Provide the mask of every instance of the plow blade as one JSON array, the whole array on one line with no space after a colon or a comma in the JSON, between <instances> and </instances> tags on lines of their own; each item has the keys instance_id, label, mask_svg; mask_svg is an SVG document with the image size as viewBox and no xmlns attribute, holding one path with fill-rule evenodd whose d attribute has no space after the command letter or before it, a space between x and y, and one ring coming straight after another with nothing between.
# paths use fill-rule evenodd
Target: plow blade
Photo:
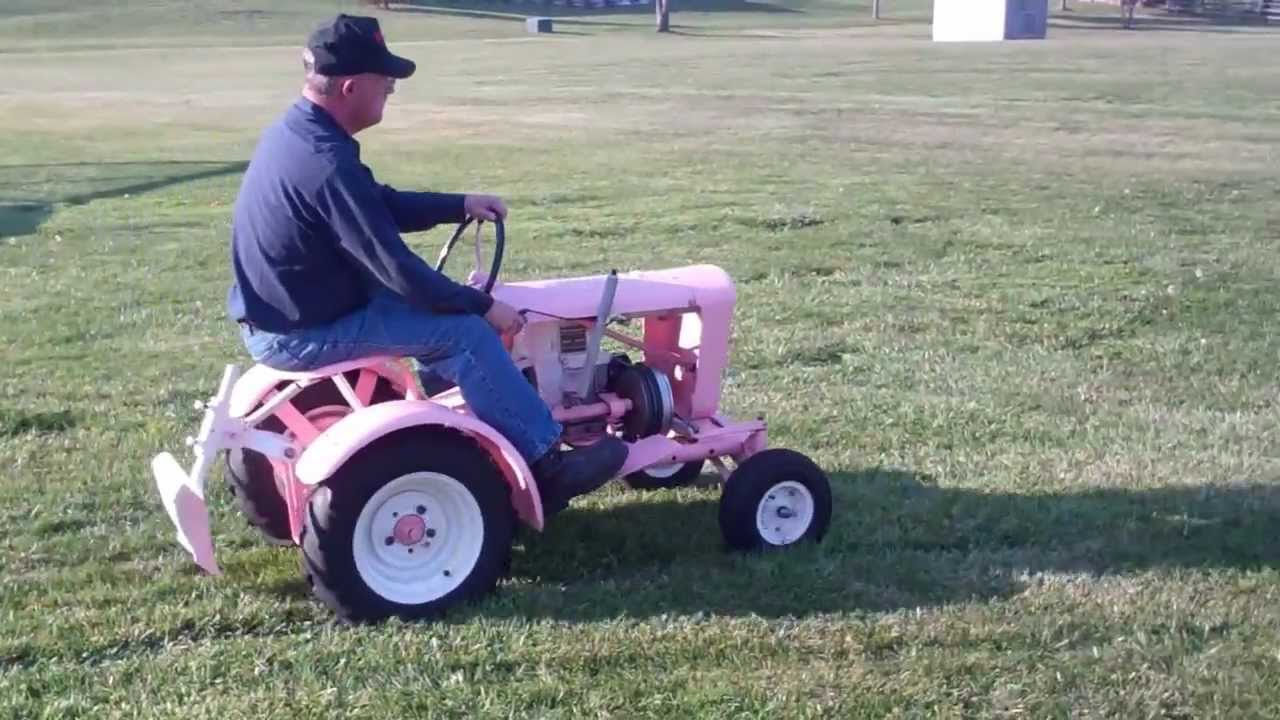
<instances>
[{"instance_id":1,"label":"plow blade","mask_svg":"<svg viewBox=\"0 0 1280 720\"><path fill-rule=\"evenodd\" d=\"M203 493L203 488L179 464L172 454L163 451L152 460L152 468L156 484L165 507L177 531L178 541L192 556L197 565L212 575L220 575L221 571L215 560L208 512Z\"/></svg>"}]
</instances>

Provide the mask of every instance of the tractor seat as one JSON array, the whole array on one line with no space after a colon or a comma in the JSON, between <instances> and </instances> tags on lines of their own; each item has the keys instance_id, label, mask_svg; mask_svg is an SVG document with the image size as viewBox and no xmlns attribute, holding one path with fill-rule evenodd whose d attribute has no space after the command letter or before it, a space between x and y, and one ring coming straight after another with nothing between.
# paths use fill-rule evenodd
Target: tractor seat
<instances>
[{"instance_id":1,"label":"tractor seat","mask_svg":"<svg viewBox=\"0 0 1280 720\"><path fill-rule=\"evenodd\" d=\"M251 412L270 391L283 383L301 382L309 384L341 374L368 368L382 376L394 379L405 387L409 388L414 397L420 396L415 373L396 356L374 356L330 365L307 371L283 371L261 364L255 364L246 371L235 384L231 394L229 412L232 417L241 417Z\"/></svg>"},{"instance_id":2,"label":"tractor seat","mask_svg":"<svg viewBox=\"0 0 1280 720\"><path fill-rule=\"evenodd\" d=\"M254 365L245 375L256 373L271 377L274 382L289 382L322 379L353 370L380 366L397 365L396 370L402 370L398 365L400 358L393 356L375 356L337 363L306 371L283 371L260 364Z\"/></svg>"}]
</instances>

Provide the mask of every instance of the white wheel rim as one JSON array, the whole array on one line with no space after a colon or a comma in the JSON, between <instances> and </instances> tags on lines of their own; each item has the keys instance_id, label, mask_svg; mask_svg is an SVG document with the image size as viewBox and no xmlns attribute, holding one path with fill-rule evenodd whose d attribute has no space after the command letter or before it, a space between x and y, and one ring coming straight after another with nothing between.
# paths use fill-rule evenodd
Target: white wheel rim
<instances>
[{"instance_id":1,"label":"white wheel rim","mask_svg":"<svg viewBox=\"0 0 1280 720\"><path fill-rule=\"evenodd\" d=\"M671 464L657 465L646 468L643 472L650 477L657 479L664 479L672 477L683 468L684 463L669 463Z\"/></svg>"},{"instance_id":2,"label":"white wheel rim","mask_svg":"<svg viewBox=\"0 0 1280 720\"><path fill-rule=\"evenodd\" d=\"M772 545L786 545L796 542L807 532L813 520L815 504L812 494L803 484L793 481L784 481L773 486L765 493L757 507L756 520L758 532L765 541Z\"/></svg>"},{"instance_id":3,"label":"white wheel rim","mask_svg":"<svg viewBox=\"0 0 1280 720\"><path fill-rule=\"evenodd\" d=\"M455 589L470 575L481 553L484 536L484 520L479 505L466 487L452 477L434 472L418 472L396 478L378 490L362 508L354 527L353 552L357 572L371 590L389 601L410 605L424 604L439 599Z\"/></svg>"}]
</instances>

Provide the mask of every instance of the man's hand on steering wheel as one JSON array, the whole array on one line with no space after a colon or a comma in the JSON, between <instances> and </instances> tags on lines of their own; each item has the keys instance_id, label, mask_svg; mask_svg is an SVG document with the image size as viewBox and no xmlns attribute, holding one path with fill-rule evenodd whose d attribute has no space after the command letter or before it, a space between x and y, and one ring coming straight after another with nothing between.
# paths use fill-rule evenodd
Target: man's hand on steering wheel
<instances>
[{"instance_id":1,"label":"man's hand on steering wheel","mask_svg":"<svg viewBox=\"0 0 1280 720\"><path fill-rule=\"evenodd\" d=\"M485 316L485 320L502 336L513 336L525 326L525 318L511 306L501 301L495 300ZM506 220L507 208L500 198L490 195L477 195L466 195L464 202L465 211L469 216L486 221Z\"/></svg>"},{"instance_id":2,"label":"man's hand on steering wheel","mask_svg":"<svg viewBox=\"0 0 1280 720\"><path fill-rule=\"evenodd\" d=\"M501 335L514 335L522 329L525 323L525 318L511 306L496 299L489 310L485 315L485 320Z\"/></svg>"},{"instance_id":3,"label":"man's hand on steering wheel","mask_svg":"<svg viewBox=\"0 0 1280 720\"><path fill-rule=\"evenodd\" d=\"M467 215L489 221L500 219L505 220L508 211L501 199L494 195L473 194L464 196L464 209Z\"/></svg>"},{"instance_id":4,"label":"man's hand on steering wheel","mask_svg":"<svg viewBox=\"0 0 1280 720\"><path fill-rule=\"evenodd\" d=\"M434 267L437 272L443 272L448 258L465 230L474 223L476 230L476 262L475 273L481 273L480 225L486 222L492 222L496 229L495 244L491 266L485 278L482 290L486 293L491 293L500 271L505 243L503 222L508 210L499 197L488 195L465 195L464 206L467 217L457 226L449 239L442 248Z\"/></svg>"}]
</instances>

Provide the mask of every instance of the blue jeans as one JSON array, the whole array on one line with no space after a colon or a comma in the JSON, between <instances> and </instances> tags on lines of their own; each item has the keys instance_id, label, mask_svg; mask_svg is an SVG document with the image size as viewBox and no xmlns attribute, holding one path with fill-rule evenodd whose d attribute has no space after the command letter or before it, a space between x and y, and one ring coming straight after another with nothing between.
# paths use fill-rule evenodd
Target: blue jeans
<instances>
[{"instance_id":1,"label":"blue jeans","mask_svg":"<svg viewBox=\"0 0 1280 720\"><path fill-rule=\"evenodd\" d=\"M472 413L504 435L529 463L559 444L562 429L538 394L516 367L495 331L481 316L466 314L435 314L415 309L391 292L376 293L369 305L327 325L303 329L286 334L275 334L258 329L242 328L242 340L254 361L283 371L308 371L332 364L371 356L386 355L416 359L424 385L439 377L458 385Z\"/></svg>"}]
</instances>

